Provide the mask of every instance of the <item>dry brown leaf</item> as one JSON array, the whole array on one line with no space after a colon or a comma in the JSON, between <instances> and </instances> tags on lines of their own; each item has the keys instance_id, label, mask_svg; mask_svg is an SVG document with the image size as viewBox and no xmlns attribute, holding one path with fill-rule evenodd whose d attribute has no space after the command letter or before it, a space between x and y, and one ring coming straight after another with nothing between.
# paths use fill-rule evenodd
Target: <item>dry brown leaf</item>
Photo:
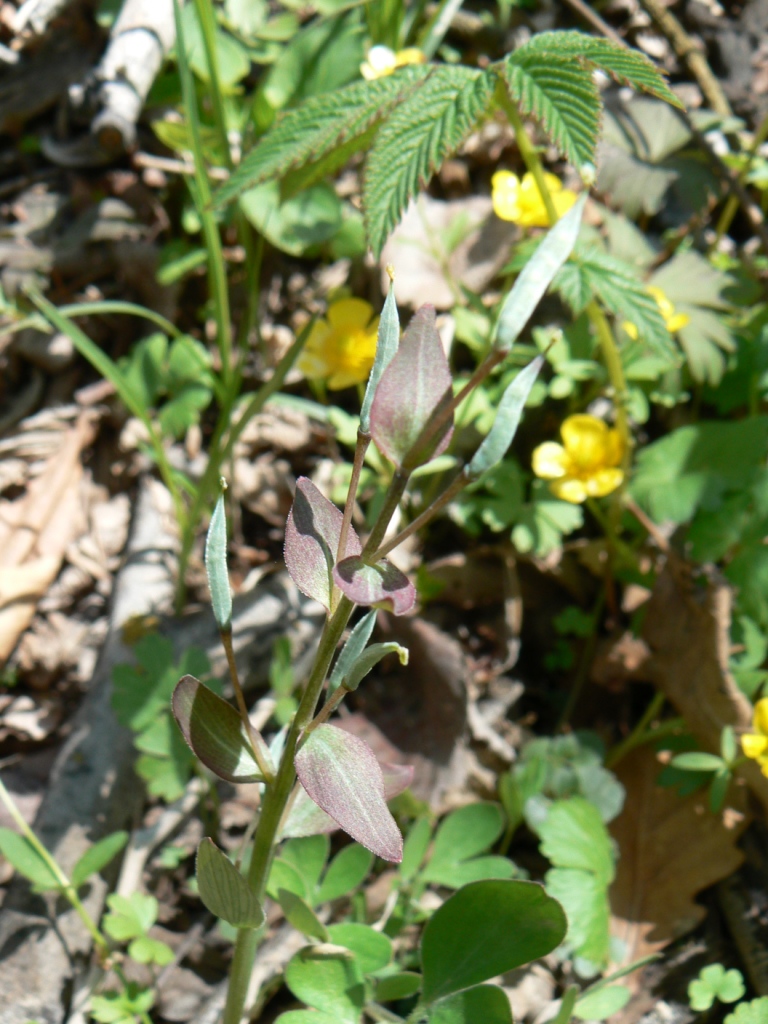
<instances>
[{"instance_id":1,"label":"dry brown leaf","mask_svg":"<svg viewBox=\"0 0 768 1024\"><path fill-rule=\"evenodd\" d=\"M90 413L82 413L73 427L67 431L57 452L49 460L43 473L30 484L25 495L14 502L0 500L0 590L9 596L0 602L0 665L8 658L22 633L32 620L38 599L55 576L70 542L84 530L86 525L81 493L82 471L80 456L83 449L92 441L94 434L94 416ZM26 589L18 578L18 568L30 570Z\"/></svg>"},{"instance_id":2,"label":"dry brown leaf","mask_svg":"<svg viewBox=\"0 0 768 1024\"><path fill-rule=\"evenodd\" d=\"M709 582L704 586L693 580L691 567L677 559L670 559L657 581L647 608L642 634L650 653L649 660L638 669L638 675L656 684L683 717L702 748L713 753L719 753L721 733L724 726L731 725L738 734L751 728L752 705L739 688L728 669L732 596L731 589L722 582ZM748 761L738 767L737 771L768 812L768 781L755 761Z\"/></svg>"},{"instance_id":3,"label":"dry brown leaf","mask_svg":"<svg viewBox=\"0 0 768 1024\"><path fill-rule=\"evenodd\" d=\"M620 762L616 773L626 789L625 808L609 828L620 849L616 878L610 891L614 936L626 944L624 962L628 963L659 950L697 925L707 911L693 899L697 893L734 872L745 858L735 844L748 821L743 813L714 814L707 808L707 794L699 792L683 798L673 789L655 785L661 766L652 750L645 746L634 751ZM744 794L736 788L736 799Z\"/></svg>"}]
</instances>

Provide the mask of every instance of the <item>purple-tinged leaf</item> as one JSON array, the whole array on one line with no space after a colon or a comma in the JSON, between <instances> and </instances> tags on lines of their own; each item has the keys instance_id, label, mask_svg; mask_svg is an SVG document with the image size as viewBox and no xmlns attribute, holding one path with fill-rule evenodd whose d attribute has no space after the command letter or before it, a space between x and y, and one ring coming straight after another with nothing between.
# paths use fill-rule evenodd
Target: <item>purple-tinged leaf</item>
<instances>
[{"instance_id":1,"label":"purple-tinged leaf","mask_svg":"<svg viewBox=\"0 0 768 1024\"><path fill-rule=\"evenodd\" d=\"M436 410L452 393L451 375L445 353L435 325L435 309L427 305L420 308L414 316L404 334L396 354L384 371L375 394L371 410L370 434L381 452L399 468L408 455L408 463L413 468L430 460L446 449L452 433L452 419L422 451L412 451L422 431Z\"/></svg>"},{"instance_id":2,"label":"purple-tinged leaf","mask_svg":"<svg viewBox=\"0 0 768 1024\"><path fill-rule=\"evenodd\" d=\"M316 804L302 786L298 786L287 818L281 831L280 839L299 838L314 835L331 833L340 827L337 822ZM412 766L380 763L384 782L384 794L387 802L405 791L412 782L414 771Z\"/></svg>"},{"instance_id":3,"label":"purple-tinged leaf","mask_svg":"<svg viewBox=\"0 0 768 1024\"><path fill-rule=\"evenodd\" d=\"M355 555L344 559L333 568L333 580L342 592L351 600L357 604L365 606L375 606L391 611L396 615L404 614L413 608L416 594L414 586L404 574L391 563L384 559L373 565L366 564L360 556Z\"/></svg>"},{"instance_id":4,"label":"purple-tinged leaf","mask_svg":"<svg viewBox=\"0 0 768 1024\"><path fill-rule=\"evenodd\" d=\"M387 808L382 770L371 748L360 738L334 726L323 724L310 733L293 760L299 780L311 798L350 836L382 859L398 864L402 858L402 837L395 821Z\"/></svg>"},{"instance_id":5,"label":"purple-tinged leaf","mask_svg":"<svg viewBox=\"0 0 768 1024\"><path fill-rule=\"evenodd\" d=\"M264 781L239 715L235 708L198 681L195 677L186 674L175 687L172 699L173 713L186 742L199 759L217 776L232 783L250 783ZM263 744L262 751L268 764L270 760L268 748Z\"/></svg>"},{"instance_id":6,"label":"purple-tinged leaf","mask_svg":"<svg viewBox=\"0 0 768 1024\"><path fill-rule=\"evenodd\" d=\"M342 512L326 498L308 478L303 477L298 480L293 504L286 523L284 556L287 569L294 582L303 593L319 602L328 610L332 610L333 578L333 568L336 561L343 517ZM345 556L359 555L362 549L359 539L354 529L350 528L346 546Z\"/></svg>"}]
</instances>

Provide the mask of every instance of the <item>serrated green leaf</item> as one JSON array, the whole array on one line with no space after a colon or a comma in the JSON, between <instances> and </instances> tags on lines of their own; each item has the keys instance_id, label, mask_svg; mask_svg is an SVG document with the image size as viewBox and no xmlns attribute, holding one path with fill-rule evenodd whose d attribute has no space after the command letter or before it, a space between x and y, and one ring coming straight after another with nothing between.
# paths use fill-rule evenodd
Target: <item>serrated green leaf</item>
<instances>
[{"instance_id":1,"label":"serrated green leaf","mask_svg":"<svg viewBox=\"0 0 768 1024\"><path fill-rule=\"evenodd\" d=\"M496 85L496 74L460 66L434 66L421 84L406 95L379 130L367 161L364 180L363 197L368 238L375 256L379 255L389 234L396 225L409 201L448 155L457 149L489 108Z\"/></svg>"},{"instance_id":2,"label":"serrated green leaf","mask_svg":"<svg viewBox=\"0 0 768 1024\"><path fill-rule=\"evenodd\" d=\"M600 124L601 100L590 71L573 58L535 50L529 43L514 51L501 65L511 97L518 104L523 115L532 117L539 122L553 141L576 168L595 164L595 152Z\"/></svg>"},{"instance_id":3,"label":"serrated green leaf","mask_svg":"<svg viewBox=\"0 0 768 1024\"><path fill-rule=\"evenodd\" d=\"M274 125L245 159L226 184L219 189L214 198L214 206L222 207L246 190L262 182L283 176L291 169L312 160L317 161L334 151L337 146L361 135L374 123L384 117L389 109L418 82L429 74L429 68L412 66L401 70L396 74L369 82L358 82L344 88L314 96L299 106L280 115Z\"/></svg>"},{"instance_id":4,"label":"serrated green leaf","mask_svg":"<svg viewBox=\"0 0 768 1024\"><path fill-rule=\"evenodd\" d=\"M582 312L592 298L598 298L604 306L619 319L634 324L642 340L659 355L668 358L677 356L677 351L667 328L658 303L639 277L636 269L593 245L581 244L576 246L570 259L560 271L554 281L554 286L576 315Z\"/></svg>"},{"instance_id":5,"label":"serrated green leaf","mask_svg":"<svg viewBox=\"0 0 768 1024\"><path fill-rule=\"evenodd\" d=\"M683 104L669 88L662 74L645 55L636 50L618 45L608 40L576 31L538 32L525 46L529 51L550 53L560 57L568 55L584 64L599 68L609 74L622 84L628 85L639 91L646 92L682 109Z\"/></svg>"},{"instance_id":6,"label":"serrated green leaf","mask_svg":"<svg viewBox=\"0 0 768 1024\"><path fill-rule=\"evenodd\" d=\"M75 865L71 873L71 882L77 890L87 879L107 865L122 850L129 838L128 833L124 831L117 831L101 839L88 849L80 858Z\"/></svg>"}]
</instances>

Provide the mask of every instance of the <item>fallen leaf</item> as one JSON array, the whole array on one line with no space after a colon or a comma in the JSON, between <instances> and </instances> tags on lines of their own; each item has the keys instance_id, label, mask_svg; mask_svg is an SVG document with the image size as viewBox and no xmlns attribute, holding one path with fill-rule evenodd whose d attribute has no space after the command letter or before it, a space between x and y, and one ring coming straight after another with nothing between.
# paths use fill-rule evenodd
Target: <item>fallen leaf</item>
<instances>
[{"instance_id":1,"label":"fallen leaf","mask_svg":"<svg viewBox=\"0 0 768 1024\"><path fill-rule=\"evenodd\" d=\"M661 949L670 942L693 929L706 916L705 908L693 899L697 893L732 874L745 858L735 844L749 821L742 813L736 827L726 828L722 814L713 814L707 807L707 793L701 791L682 798L675 789L659 787L656 782L661 766L652 749L645 747L635 750L620 762L616 773L626 789L625 809L608 827L620 850L615 880L609 892L612 915L612 934L624 944L623 962L628 963ZM739 799L738 789L731 794Z\"/></svg>"}]
</instances>

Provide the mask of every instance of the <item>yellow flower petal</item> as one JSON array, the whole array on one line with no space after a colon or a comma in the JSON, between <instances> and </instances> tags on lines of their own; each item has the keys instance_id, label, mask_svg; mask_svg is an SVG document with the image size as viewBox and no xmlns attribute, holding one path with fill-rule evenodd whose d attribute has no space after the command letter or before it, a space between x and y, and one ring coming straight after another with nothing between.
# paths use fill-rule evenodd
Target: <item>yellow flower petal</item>
<instances>
[{"instance_id":1,"label":"yellow flower petal","mask_svg":"<svg viewBox=\"0 0 768 1024\"><path fill-rule=\"evenodd\" d=\"M508 171L498 171L491 178L492 192L492 203L494 211L500 219L517 223L520 215L519 196L520 182L516 175Z\"/></svg>"},{"instance_id":2,"label":"yellow flower petal","mask_svg":"<svg viewBox=\"0 0 768 1024\"><path fill-rule=\"evenodd\" d=\"M606 424L596 417L586 414L577 414L566 418L561 427L561 433L566 451L581 473L588 473L610 464L611 443L609 437L609 430Z\"/></svg>"},{"instance_id":3,"label":"yellow flower petal","mask_svg":"<svg viewBox=\"0 0 768 1024\"><path fill-rule=\"evenodd\" d=\"M757 759L764 755L768 748L768 737L762 735L750 734L746 734L741 737L741 741L743 752L748 758Z\"/></svg>"},{"instance_id":4,"label":"yellow flower petal","mask_svg":"<svg viewBox=\"0 0 768 1024\"><path fill-rule=\"evenodd\" d=\"M688 314L679 312L672 315L666 320L666 325L670 333L675 333L685 327L690 323L690 317Z\"/></svg>"},{"instance_id":5,"label":"yellow flower petal","mask_svg":"<svg viewBox=\"0 0 768 1024\"><path fill-rule=\"evenodd\" d=\"M755 704L753 715L753 727L756 732L768 737L768 698L762 698Z\"/></svg>"},{"instance_id":6,"label":"yellow flower petal","mask_svg":"<svg viewBox=\"0 0 768 1024\"><path fill-rule=\"evenodd\" d=\"M532 468L535 475L543 479L557 479L565 476L571 468L571 461L564 447L556 442L545 442L536 448L532 454Z\"/></svg>"},{"instance_id":7,"label":"yellow flower petal","mask_svg":"<svg viewBox=\"0 0 768 1024\"><path fill-rule=\"evenodd\" d=\"M588 496L584 482L575 477L566 477L559 480L554 480L549 484L549 488L556 497L567 502L575 504L579 504L584 502Z\"/></svg>"},{"instance_id":8,"label":"yellow flower petal","mask_svg":"<svg viewBox=\"0 0 768 1024\"><path fill-rule=\"evenodd\" d=\"M360 66L361 75L367 80L371 80L391 74L397 68L397 61L396 54L390 48L383 45L378 45L371 48L366 61Z\"/></svg>"},{"instance_id":9,"label":"yellow flower petal","mask_svg":"<svg viewBox=\"0 0 768 1024\"><path fill-rule=\"evenodd\" d=\"M589 476L585 482L585 488L589 497L602 497L611 493L621 486L624 478L624 474L622 470L618 468L604 468L597 471Z\"/></svg>"},{"instance_id":10,"label":"yellow flower petal","mask_svg":"<svg viewBox=\"0 0 768 1024\"><path fill-rule=\"evenodd\" d=\"M622 325L622 327L625 332L631 339L636 341L639 337L639 333L638 329L634 323L626 321Z\"/></svg>"},{"instance_id":11,"label":"yellow flower petal","mask_svg":"<svg viewBox=\"0 0 768 1024\"><path fill-rule=\"evenodd\" d=\"M426 55L418 47L409 47L401 50L397 51L395 58L396 67L401 67L406 65L426 63Z\"/></svg>"},{"instance_id":12,"label":"yellow flower petal","mask_svg":"<svg viewBox=\"0 0 768 1024\"><path fill-rule=\"evenodd\" d=\"M373 307L364 300L356 298L344 298L333 303L328 307L327 317L328 321L333 328L340 329L358 329L367 327L373 315Z\"/></svg>"}]
</instances>

